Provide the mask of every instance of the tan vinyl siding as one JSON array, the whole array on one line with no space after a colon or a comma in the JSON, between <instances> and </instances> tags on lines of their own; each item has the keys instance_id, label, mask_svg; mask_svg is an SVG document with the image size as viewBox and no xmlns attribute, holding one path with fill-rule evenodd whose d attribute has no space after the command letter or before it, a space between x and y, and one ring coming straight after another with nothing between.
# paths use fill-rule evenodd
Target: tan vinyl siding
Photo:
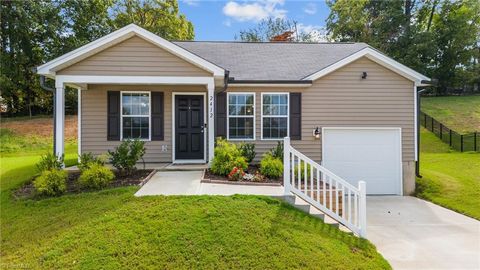
<instances>
[{"instance_id":1,"label":"tan vinyl siding","mask_svg":"<svg viewBox=\"0 0 480 270\"><path fill-rule=\"evenodd\" d=\"M210 73L147 41L139 37L135 36L95 54L56 73L59 75L106 75L145 76L211 76Z\"/></svg>"},{"instance_id":2,"label":"tan vinyl siding","mask_svg":"<svg viewBox=\"0 0 480 270\"><path fill-rule=\"evenodd\" d=\"M302 141L292 141L293 145L300 151L316 161L321 161L321 140L313 139L312 132L315 127L356 127L360 126L367 127L402 127L403 161L414 161L414 97L413 82L385 68L366 58L362 58L314 82L310 88L230 88L228 92L256 92L256 140L257 160L267 151L276 145L276 141L261 141L261 92L302 92ZM361 75L364 70L368 74L367 79L362 80Z\"/></svg>"},{"instance_id":3,"label":"tan vinyl siding","mask_svg":"<svg viewBox=\"0 0 480 270\"><path fill-rule=\"evenodd\" d=\"M146 141L146 153L144 157L146 162L172 162L172 92L206 92L205 87L201 86L157 86L147 85L143 86L121 85L89 85L88 90L82 90L82 97L81 136L82 140L81 145L81 149L82 153L91 152L97 155L103 154L119 145L120 141L107 141L107 91L159 91L164 92L164 129L164 141ZM162 145L167 145L167 151L163 152ZM206 132L205 136L208 136Z\"/></svg>"}]
</instances>

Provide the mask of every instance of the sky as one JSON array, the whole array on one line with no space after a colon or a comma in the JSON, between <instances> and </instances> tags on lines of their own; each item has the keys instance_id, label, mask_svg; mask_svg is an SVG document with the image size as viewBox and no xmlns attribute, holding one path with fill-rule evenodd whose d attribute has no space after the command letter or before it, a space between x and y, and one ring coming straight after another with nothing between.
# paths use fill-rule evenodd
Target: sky
<instances>
[{"instance_id":1,"label":"sky","mask_svg":"<svg viewBox=\"0 0 480 270\"><path fill-rule=\"evenodd\" d=\"M180 12L184 14L193 23L195 31L195 40L200 41L210 40L211 41L228 41L235 40L235 36L241 30L248 29L254 27L259 21L270 17L275 18L283 18L298 21L297 30L306 32L317 31L321 32L329 13L329 9L325 1L263 0L253 0L249 1L241 0L222 1L204 0L179 0L179 4Z\"/></svg>"}]
</instances>

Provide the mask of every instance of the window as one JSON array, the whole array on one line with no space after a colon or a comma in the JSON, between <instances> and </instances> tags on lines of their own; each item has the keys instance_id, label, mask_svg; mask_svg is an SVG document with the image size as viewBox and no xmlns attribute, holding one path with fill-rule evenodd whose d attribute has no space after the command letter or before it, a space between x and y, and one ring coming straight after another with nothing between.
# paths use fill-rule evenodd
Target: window
<instances>
[{"instance_id":1,"label":"window","mask_svg":"<svg viewBox=\"0 0 480 270\"><path fill-rule=\"evenodd\" d=\"M122 135L122 139L137 139L150 140L150 92L122 92L121 101L122 114L121 115Z\"/></svg>"},{"instance_id":2,"label":"window","mask_svg":"<svg viewBox=\"0 0 480 270\"><path fill-rule=\"evenodd\" d=\"M289 110L288 106L289 102L289 93L262 93L262 139L282 139L288 135L288 129L289 125L288 120Z\"/></svg>"},{"instance_id":3,"label":"window","mask_svg":"<svg viewBox=\"0 0 480 270\"><path fill-rule=\"evenodd\" d=\"M255 108L254 110L255 102L255 93L228 93L228 100L227 104L228 108L228 127L227 138L235 140L251 140L255 139L254 130L255 132Z\"/></svg>"}]
</instances>

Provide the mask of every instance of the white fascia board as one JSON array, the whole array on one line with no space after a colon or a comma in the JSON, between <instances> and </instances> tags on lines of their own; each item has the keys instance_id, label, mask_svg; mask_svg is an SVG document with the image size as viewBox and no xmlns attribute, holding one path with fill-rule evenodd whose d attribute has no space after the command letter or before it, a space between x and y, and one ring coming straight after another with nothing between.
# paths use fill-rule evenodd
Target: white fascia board
<instances>
[{"instance_id":1,"label":"white fascia board","mask_svg":"<svg viewBox=\"0 0 480 270\"><path fill-rule=\"evenodd\" d=\"M362 57L366 57L375 62L411 80L420 84L422 80L431 80L427 77L402 64L394 60L371 48L365 48L321 70L303 79L306 80L316 80L356 60Z\"/></svg>"},{"instance_id":2,"label":"white fascia board","mask_svg":"<svg viewBox=\"0 0 480 270\"><path fill-rule=\"evenodd\" d=\"M56 85L71 84L142 84L150 84L173 85L199 85L214 86L214 77L192 77L170 76L95 76L87 75L89 76L79 75L56 75Z\"/></svg>"},{"instance_id":3,"label":"white fascia board","mask_svg":"<svg viewBox=\"0 0 480 270\"><path fill-rule=\"evenodd\" d=\"M63 55L38 67L37 73L43 75L55 75L55 71L59 70L96 53L104 49L114 45L135 35L136 35L148 41L193 64L207 71L212 72L215 77L224 77L224 69L168 41L134 24L130 24L114 32L87 44L73 51Z\"/></svg>"}]
</instances>

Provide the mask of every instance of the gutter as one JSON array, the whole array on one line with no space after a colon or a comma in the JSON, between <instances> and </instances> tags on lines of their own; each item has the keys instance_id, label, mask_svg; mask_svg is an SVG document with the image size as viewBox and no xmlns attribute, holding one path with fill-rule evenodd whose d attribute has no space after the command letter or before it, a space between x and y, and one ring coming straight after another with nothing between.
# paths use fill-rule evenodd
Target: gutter
<instances>
[{"instance_id":1,"label":"gutter","mask_svg":"<svg viewBox=\"0 0 480 270\"><path fill-rule=\"evenodd\" d=\"M267 84L265 85L272 84L293 84L308 85L312 84L312 80L237 80L234 78L230 78L229 81L230 84Z\"/></svg>"},{"instance_id":2,"label":"gutter","mask_svg":"<svg viewBox=\"0 0 480 270\"><path fill-rule=\"evenodd\" d=\"M422 93L426 91L425 87L429 85L429 86L433 86L437 85L438 81L437 79L433 79L429 81L425 80L420 81L423 86L421 86L417 87L416 98L417 102L416 107L417 105L417 117L416 121L417 137L417 161L415 165L415 173L416 177L421 178L423 177L420 173L420 113L421 109L420 108L421 104L420 100L421 94Z\"/></svg>"}]
</instances>

